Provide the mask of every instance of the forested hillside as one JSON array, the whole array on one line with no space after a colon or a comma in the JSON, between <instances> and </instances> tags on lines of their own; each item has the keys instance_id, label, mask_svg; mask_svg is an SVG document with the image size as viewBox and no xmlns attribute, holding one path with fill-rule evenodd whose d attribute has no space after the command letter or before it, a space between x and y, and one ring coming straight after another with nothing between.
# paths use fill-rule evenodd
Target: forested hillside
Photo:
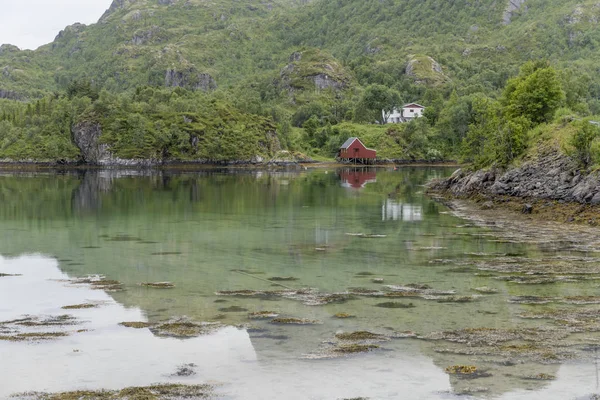
<instances>
[{"instance_id":1,"label":"forested hillside","mask_svg":"<svg viewBox=\"0 0 600 400\"><path fill-rule=\"evenodd\" d=\"M61 31L53 42L29 52L4 44L0 50L0 158L15 160L79 160L96 163L99 152L112 159L201 160L209 161L271 159L283 150L330 158L349 135L360 135L367 144L377 148L381 157L396 159L463 159L485 164L509 161L517 156L484 158L475 153L485 150L474 145L476 131L497 139L513 121L512 131L522 130L519 147L527 148L529 130L553 121L558 109L561 118L575 121L600 113L600 75L598 71L600 36L600 8L595 1L509 0L311 0L116 0L95 25L74 24ZM544 92L530 101L551 109L541 117L524 111L510 111L510 81L527 61L537 61L521 71L521 81L542 69L548 87L555 87L557 97L549 106ZM411 101L427 106L426 117L408 124L377 125L382 110ZM481 115L493 115L499 122L491 128ZM92 136L93 153L85 136Z\"/></svg>"}]
</instances>

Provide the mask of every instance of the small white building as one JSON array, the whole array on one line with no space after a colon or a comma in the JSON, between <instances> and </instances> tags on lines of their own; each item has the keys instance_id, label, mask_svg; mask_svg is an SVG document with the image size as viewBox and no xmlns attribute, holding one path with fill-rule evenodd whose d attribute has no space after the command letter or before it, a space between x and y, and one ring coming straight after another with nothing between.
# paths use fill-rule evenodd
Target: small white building
<instances>
[{"instance_id":1,"label":"small white building","mask_svg":"<svg viewBox=\"0 0 600 400\"><path fill-rule=\"evenodd\" d=\"M399 110L394 108L391 113L387 113L384 111L382 111L382 115L385 123L401 123L408 122L416 118L422 117L425 107L419 104L415 103L410 103L405 105Z\"/></svg>"}]
</instances>

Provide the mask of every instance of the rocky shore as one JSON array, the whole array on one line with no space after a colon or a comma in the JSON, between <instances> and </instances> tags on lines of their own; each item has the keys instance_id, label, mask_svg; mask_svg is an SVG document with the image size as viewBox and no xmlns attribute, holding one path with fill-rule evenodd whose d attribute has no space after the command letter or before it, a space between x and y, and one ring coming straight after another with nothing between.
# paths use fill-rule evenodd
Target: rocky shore
<instances>
[{"instance_id":1,"label":"rocky shore","mask_svg":"<svg viewBox=\"0 0 600 400\"><path fill-rule=\"evenodd\" d=\"M475 200L484 208L490 209L500 206L554 220L585 222L595 225L600 218L600 192L600 173L596 171L590 172L582 170L574 160L558 151L554 151L505 169L493 168L473 171L458 169L448 178L431 182L428 186L428 192L446 199L459 198Z\"/></svg>"},{"instance_id":2,"label":"rocky shore","mask_svg":"<svg viewBox=\"0 0 600 400\"><path fill-rule=\"evenodd\" d=\"M596 205L600 204L600 174L596 172L589 173L582 171L571 158L557 152L554 152L526 162L521 165L504 169L495 168L470 172L464 169L459 169L449 178L431 183L429 189L433 191L442 192L458 197L487 196L491 198L499 196L508 196L541 200L553 200L561 202L571 202Z\"/></svg>"}]
</instances>

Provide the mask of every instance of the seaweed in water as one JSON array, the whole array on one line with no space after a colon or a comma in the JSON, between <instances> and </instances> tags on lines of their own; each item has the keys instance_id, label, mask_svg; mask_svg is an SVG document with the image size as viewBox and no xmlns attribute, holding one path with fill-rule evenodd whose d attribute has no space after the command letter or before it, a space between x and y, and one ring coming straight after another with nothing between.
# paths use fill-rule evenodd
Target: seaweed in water
<instances>
[{"instance_id":1,"label":"seaweed in water","mask_svg":"<svg viewBox=\"0 0 600 400\"><path fill-rule=\"evenodd\" d=\"M406 309L413 308L416 306L412 303L410 303L404 304L406 303L392 302L385 302L381 303L375 304L376 307L384 308L397 309Z\"/></svg>"},{"instance_id":2,"label":"seaweed in water","mask_svg":"<svg viewBox=\"0 0 600 400\"><path fill-rule=\"evenodd\" d=\"M295 281L296 281L299 279L294 277L288 276L290 277L272 277L268 279L269 281L276 282Z\"/></svg>"},{"instance_id":3,"label":"seaweed in water","mask_svg":"<svg viewBox=\"0 0 600 400\"><path fill-rule=\"evenodd\" d=\"M356 332L343 333L339 333L334 336L338 339L345 341L356 341L375 340L379 341L380 340L387 340L386 336L382 334L373 333L368 331L354 331Z\"/></svg>"},{"instance_id":4,"label":"seaweed in water","mask_svg":"<svg viewBox=\"0 0 600 400\"><path fill-rule=\"evenodd\" d=\"M489 377L492 375L487 372L479 370L477 367L469 365L453 365L455 366L450 366L445 369L446 373L465 379L473 379L478 378Z\"/></svg>"},{"instance_id":5,"label":"seaweed in water","mask_svg":"<svg viewBox=\"0 0 600 400\"><path fill-rule=\"evenodd\" d=\"M220 296L248 297L257 298L264 298L268 299L275 298L282 298L300 301L304 304L315 306L333 303L342 303L346 301L354 299L354 297L349 293L320 293L314 289L306 288L305 289L291 290L275 290L271 291L249 290L221 291L215 293Z\"/></svg>"},{"instance_id":6,"label":"seaweed in water","mask_svg":"<svg viewBox=\"0 0 600 400\"><path fill-rule=\"evenodd\" d=\"M141 283L140 285L144 287L154 288L163 289L170 289L175 287L174 283L168 282L153 282L155 283L149 282L145 282L147 283Z\"/></svg>"},{"instance_id":7,"label":"seaweed in water","mask_svg":"<svg viewBox=\"0 0 600 400\"><path fill-rule=\"evenodd\" d=\"M315 320L305 319L294 318L286 317L288 318L283 317L277 318L276 318L270 321L274 324L289 325L311 325L320 324L320 322Z\"/></svg>"},{"instance_id":8,"label":"seaweed in water","mask_svg":"<svg viewBox=\"0 0 600 400\"><path fill-rule=\"evenodd\" d=\"M331 351L338 353L348 354L361 353L369 352L381 348L377 345L369 344L349 344L347 345L341 345L335 348Z\"/></svg>"},{"instance_id":9,"label":"seaweed in water","mask_svg":"<svg viewBox=\"0 0 600 400\"><path fill-rule=\"evenodd\" d=\"M334 315L335 318L342 319L355 318L355 315L348 314L346 313L341 312Z\"/></svg>"},{"instance_id":10,"label":"seaweed in water","mask_svg":"<svg viewBox=\"0 0 600 400\"><path fill-rule=\"evenodd\" d=\"M436 299L438 303L466 303L474 301L479 297L477 296L449 296L445 297L441 297Z\"/></svg>"},{"instance_id":11,"label":"seaweed in water","mask_svg":"<svg viewBox=\"0 0 600 400\"><path fill-rule=\"evenodd\" d=\"M135 321L133 322L122 322L118 324L120 325L128 328L141 329L148 328L153 326L155 325L147 322L143 322Z\"/></svg>"},{"instance_id":12,"label":"seaweed in water","mask_svg":"<svg viewBox=\"0 0 600 400\"><path fill-rule=\"evenodd\" d=\"M124 289L122 283L116 280L106 279L104 276L98 275L81 278L77 278L70 281L70 283L75 284L85 284L90 285L92 289L111 291L120 291Z\"/></svg>"},{"instance_id":13,"label":"seaweed in water","mask_svg":"<svg viewBox=\"0 0 600 400\"><path fill-rule=\"evenodd\" d=\"M88 303L83 303L85 304L80 304L63 306L62 309L68 310L83 309L97 308L99 306L98 304Z\"/></svg>"},{"instance_id":14,"label":"seaweed in water","mask_svg":"<svg viewBox=\"0 0 600 400\"><path fill-rule=\"evenodd\" d=\"M498 289L493 288L485 286L481 287L478 287L473 289L473 291L483 294L493 294L498 293Z\"/></svg>"},{"instance_id":15,"label":"seaweed in water","mask_svg":"<svg viewBox=\"0 0 600 400\"><path fill-rule=\"evenodd\" d=\"M33 341L50 340L68 336L69 334L65 332L33 332L29 333L21 333L12 335L8 335L0 336L0 341L10 341L14 342L29 341Z\"/></svg>"},{"instance_id":16,"label":"seaweed in water","mask_svg":"<svg viewBox=\"0 0 600 400\"><path fill-rule=\"evenodd\" d=\"M185 364L178 366L177 371L171 376L178 377L188 377L196 374L195 370L193 369L197 367L197 365L193 363L188 363L190 364Z\"/></svg>"},{"instance_id":17,"label":"seaweed in water","mask_svg":"<svg viewBox=\"0 0 600 400\"><path fill-rule=\"evenodd\" d=\"M373 276L376 274L369 272L359 272L355 274L355 275L359 277Z\"/></svg>"},{"instance_id":18,"label":"seaweed in water","mask_svg":"<svg viewBox=\"0 0 600 400\"><path fill-rule=\"evenodd\" d=\"M232 313L237 312L247 312L248 310L248 309L238 306L232 306L224 308L219 308L218 311L223 312L228 312Z\"/></svg>"},{"instance_id":19,"label":"seaweed in water","mask_svg":"<svg viewBox=\"0 0 600 400\"><path fill-rule=\"evenodd\" d=\"M256 312L248 313L248 317L251 319L264 319L275 318L279 316L279 313L274 311L260 311Z\"/></svg>"},{"instance_id":20,"label":"seaweed in water","mask_svg":"<svg viewBox=\"0 0 600 400\"><path fill-rule=\"evenodd\" d=\"M219 323L212 323L204 322L198 323L185 318L179 318L153 326L149 329L156 335L159 336L181 338L191 338L212 333L221 328L223 326Z\"/></svg>"},{"instance_id":21,"label":"seaweed in water","mask_svg":"<svg viewBox=\"0 0 600 400\"><path fill-rule=\"evenodd\" d=\"M26 398L34 400L77 400L81 399L94 400L131 400L135 399L144 400L165 400L189 398L198 399L208 399L215 398L214 386L208 385L193 385L171 384L166 384L162 385L155 385L143 387L132 387L114 391L105 390L97 391L80 391L57 393L45 393L35 392L15 395L16 398Z\"/></svg>"}]
</instances>

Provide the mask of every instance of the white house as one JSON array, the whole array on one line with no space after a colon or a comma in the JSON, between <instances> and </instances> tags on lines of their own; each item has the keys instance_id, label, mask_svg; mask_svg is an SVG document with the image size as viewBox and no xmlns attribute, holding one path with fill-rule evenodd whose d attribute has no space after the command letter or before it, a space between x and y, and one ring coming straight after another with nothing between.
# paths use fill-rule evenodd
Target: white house
<instances>
[{"instance_id":1,"label":"white house","mask_svg":"<svg viewBox=\"0 0 600 400\"><path fill-rule=\"evenodd\" d=\"M422 117L425 107L419 104L415 103L410 103L405 105L399 110L394 108L391 113L386 113L385 109L382 112L383 120L387 123L399 123L408 122L416 118Z\"/></svg>"}]
</instances>

